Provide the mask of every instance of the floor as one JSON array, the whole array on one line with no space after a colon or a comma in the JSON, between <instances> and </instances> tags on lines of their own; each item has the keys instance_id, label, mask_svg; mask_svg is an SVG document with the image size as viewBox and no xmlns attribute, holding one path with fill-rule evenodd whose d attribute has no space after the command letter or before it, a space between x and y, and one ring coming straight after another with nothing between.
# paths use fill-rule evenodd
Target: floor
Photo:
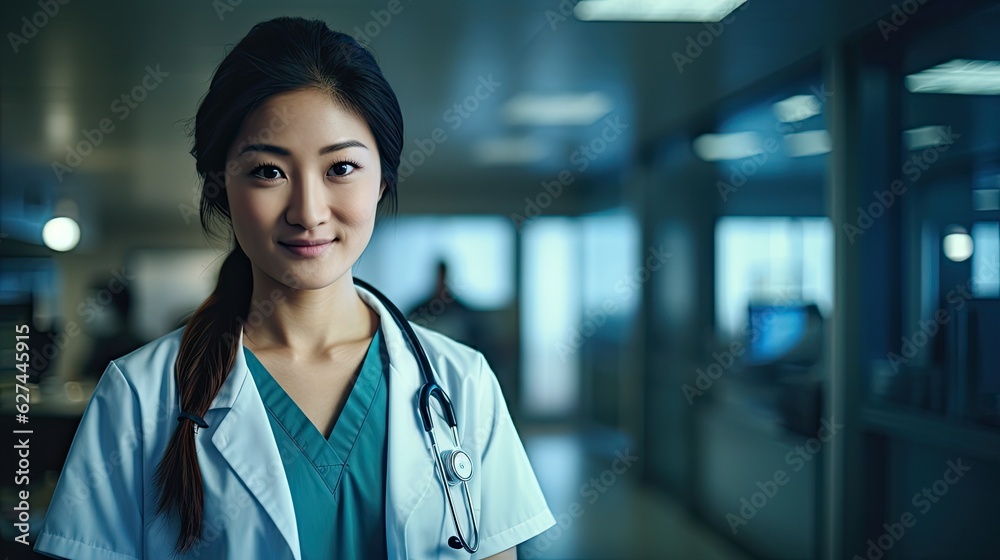
<instances>
[{"instance_id":1,"label":"floor","mask_svg":"<svg viewBox=\"0 0 1000 560\"><path fill-rule=\"evenodd\" d=\"M524 559L547 559L712 560L751 560L746 555L705 527L662 494L640 484L635 449L623 438L611 433L584 432L562 428L526 429L521 438L557 524L544 533L519 546L518 557Z\"/></svg>"}]
</instances>

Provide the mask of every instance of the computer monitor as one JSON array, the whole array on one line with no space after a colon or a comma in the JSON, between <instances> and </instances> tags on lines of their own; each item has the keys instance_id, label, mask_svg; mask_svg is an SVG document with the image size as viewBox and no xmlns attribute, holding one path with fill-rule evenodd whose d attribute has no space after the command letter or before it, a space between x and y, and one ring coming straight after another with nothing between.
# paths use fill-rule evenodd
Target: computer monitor
<instances>
[{"instance_id":1,"label":"computer monitor","mask_svg":"<svg viewBox=\"0 0 1000 560\"><path fill-rule=\"evenodd\" d=\"M749 364L758 364L778 362L791 363L813 363L819 359L822 346L822 318L816 305L811 303L782 304L766 303L750 303L748 309L749 331L747 335L748 351L746 359Z\"/></svg>"}]
</instances>

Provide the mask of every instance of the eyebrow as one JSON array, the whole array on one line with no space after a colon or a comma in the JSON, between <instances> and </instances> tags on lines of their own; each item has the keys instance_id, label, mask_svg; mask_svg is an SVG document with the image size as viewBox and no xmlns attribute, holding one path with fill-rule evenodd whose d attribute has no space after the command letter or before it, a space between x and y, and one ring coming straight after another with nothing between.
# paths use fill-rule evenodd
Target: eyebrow
<instances>
[{"instance_id":1,"label":"eyebrow","mask_svg":"<svg viewBox=\"0 0 1000 560\"><path fill-rule=\"evenodd\" d=\"M252 151L273 153L279 155L286 156L290 155L290 151L285 148L268 144L249 144L239 151L239 155ZM327 146L319 150L319 154L321 155L351 147L358 147L368 149L366 145L356 140L350 139Z\"/></svg>"}]
</instances>

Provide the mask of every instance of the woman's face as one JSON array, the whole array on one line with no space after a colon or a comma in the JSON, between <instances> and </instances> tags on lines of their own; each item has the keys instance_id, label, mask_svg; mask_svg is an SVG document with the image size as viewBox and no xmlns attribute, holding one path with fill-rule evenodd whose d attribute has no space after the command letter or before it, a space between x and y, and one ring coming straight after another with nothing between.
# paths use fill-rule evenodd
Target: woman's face
<instances>
[{"instance_id":1,"label":"woman's face","mask_svg":"<svg viewBox=\"0 0 1000 560\"><path fill-rule=\"evenodd\" d=\"M373 230L376 207L384 189L381 179L379 156L373 136L364 120L336 103L328 94L311 88L275 95L247 117L227 155L226 191L236 238L255 268L255 276L262 272L276 281L297 289L316 289L330 285L350 269L367 246Z\"/></svg>"}]
</instances>

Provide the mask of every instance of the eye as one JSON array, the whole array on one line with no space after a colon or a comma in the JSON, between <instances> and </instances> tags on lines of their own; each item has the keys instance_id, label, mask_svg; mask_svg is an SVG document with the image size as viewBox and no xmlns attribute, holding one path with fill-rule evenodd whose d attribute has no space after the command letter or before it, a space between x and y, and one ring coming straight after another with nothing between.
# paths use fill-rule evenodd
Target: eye
<instances>
[{"instance_id":1,"label":"eye","mask_svg":"<svg viewBox=\"0 0 1000 560\"><path fill-rule=\"evenodd\" d=\"M328 174L339 177L347 176L352 173L361 166L359 164L353 161L342 161L332 165Z\"/></svg>"},{"instance_id":2,"label":"eye","mask_svg":"<svg viewBox=\"0 0 1000 560\"><path fill-rule=\"evenodd\" d=\"M274 181L283 178L282 172L276 165L269 163L264 163L255 167L250 174L254 177L268 181Z\"/></svg>"}]
</instances>

